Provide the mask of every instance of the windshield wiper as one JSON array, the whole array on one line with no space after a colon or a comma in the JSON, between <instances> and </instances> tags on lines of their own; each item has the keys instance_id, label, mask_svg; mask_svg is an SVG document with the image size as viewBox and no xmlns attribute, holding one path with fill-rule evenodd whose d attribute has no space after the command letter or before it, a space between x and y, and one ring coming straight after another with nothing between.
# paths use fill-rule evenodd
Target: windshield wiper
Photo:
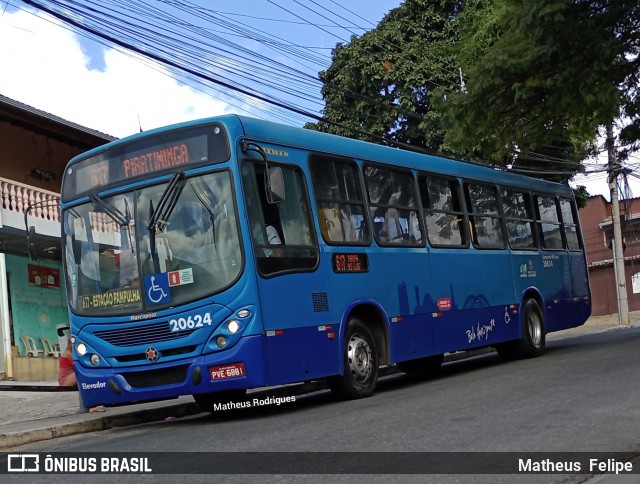
<instances>
[{"instance_id":1,"label":"windshield wiper","mask_svg":"<svg viewBox=\"0 0 640 484\"><path fill-rule=\"evenodd\" d=\"M95 208L99 208L105 213L122 228L128 226L130 222L130 214L125 215L121 212L115 207L111 205L106 202L96 194L90 195L90 199Z\"/></svg>"},{"instance_id":2,"label":"windshield wiper","mask_svg":"<svg viewBox=\"0 0 640 484\"><path fill-rule=\"evenodd\" d=\"M208 213L212 226L213 242L215 246L216 243L215 218L215 212L213 207L217 204L217 198L212 194L207 194L194 182L189 184L194 194L199 202L205 209Z\"/></svg>"},{"instance_id":3,"label":"windshield wiper","mask_svg":"<svg viewBox=\"0 0 640 484\"><path fill-rule=\"evenodd\" d=\"M156 234L158 230L163 230L168 224L168 220L176 205L184 186L182 181L185 173L179 172L174 174L160 197L155 211L153 205L153 200L149 200L149 221L147 227L149 233L150 251L155 273L160 273L160 268L159 259L156 242Z\"/></svg>"},{"instance_id":4,"label":"windshield wiper","mask_svg":"<svg viewBox=\"0 0 640 484\"><path fill-rule=\"evenodd\" d=\"M174 174L166 187L159 200L156 209L153 208L153 201L150 199L150 219L147 227L149 231L153 231L162 230L168 223L168 219L176 205L185 184L181 182L184 177L184 173L180 172Z\"/></svg>"}]
</instances>

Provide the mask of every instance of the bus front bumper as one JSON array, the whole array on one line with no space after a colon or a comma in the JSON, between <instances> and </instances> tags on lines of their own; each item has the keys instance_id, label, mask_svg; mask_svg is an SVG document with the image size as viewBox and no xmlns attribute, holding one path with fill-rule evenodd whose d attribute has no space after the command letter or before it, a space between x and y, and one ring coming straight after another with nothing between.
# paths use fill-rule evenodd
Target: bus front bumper
<instances>
[{"instance_id":1,"label":"bus front bumper","mask_svg":"<svg viewBox=\"0 0 640 484\"><path fill-rule=\"evenodd\" d=\"M264 368L264 346L263 335L243 337L234 347L224 351L164 364L160 362L140 368L115 369L111 368L87 368L76 362L74 366L83 405L89 407L100 405L121 405L175 398L179 396L230 390L255 388L266 386L266 378Z\"/></svg>"}]
</instances>

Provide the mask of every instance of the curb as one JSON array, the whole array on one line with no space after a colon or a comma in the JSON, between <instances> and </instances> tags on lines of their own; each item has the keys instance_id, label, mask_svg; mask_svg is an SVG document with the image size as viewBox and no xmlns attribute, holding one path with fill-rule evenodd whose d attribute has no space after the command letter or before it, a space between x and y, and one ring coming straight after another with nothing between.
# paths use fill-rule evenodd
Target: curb
<instances>
[{"instance_id":1,"label":"curb","mask_svg":"<svg viewBox=\"0 0 640 484\"><path fill-rule=\"evenodd\" d=\"M195 402L191 402L143 409L117 415L79 414L84 420L75 422L51 423L42 422L42 426L34 428L26 431L13 431L0 434L0 450L27 444L84 433L134 425L146 422L163 420L169 417L179 418L203 412Z\"/></svg>"}]
</instances>

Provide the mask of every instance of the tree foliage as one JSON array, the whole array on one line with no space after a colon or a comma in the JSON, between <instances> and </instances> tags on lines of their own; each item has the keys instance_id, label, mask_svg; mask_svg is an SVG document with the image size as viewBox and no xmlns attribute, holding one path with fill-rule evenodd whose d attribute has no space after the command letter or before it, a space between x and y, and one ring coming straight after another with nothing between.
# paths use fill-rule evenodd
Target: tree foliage
<instances>
[{"instance_id":1,"label":"tree foliage","mask_svg":"<svg viewBox=\"0 0 640 484\"><path fill-rule=\"evenodd\" d=\"M629 150L640 148L640 7L637 0L407 0L404 4L389 13L374 30L334 49L331 68L320 74L325 84L323 92L326 102L323 121L308 127L346 136L374 140L383 138L416 146L452 152L469 159L517 168L550 178L563 178L565 173L578 170L580 161L593 152L598 127L619 119L619 145ZM462 88L459 73L461 66L466 83Z\"/></svg>"},{"instance_id":2,"label":"tree foliage","mask_svg":"<svg viewBox=\"0 0 640 484\"><path fill-rule=\"evenodd\" d=\"M620 115L628 116L627 127L622 130L621 138L633 143L632 135L638 123L637 100L638 76L638 21L640 13L637 1L618 0L609 2L581 0L496 0L487 3L476 21L464 24L461 34L462 41L455 48L469 78L466 92L451 93L439 92L438 106L445 114L445 147L469 157L484 158L499 164L518 164L531 170L551 174L577 169L577 162L589 153L598 128Z\"/></svg>"},{"instance_id":3,"label":"tree foliage","mask_svg":"<svg viewBox=\"0 0 640 484\"><path fill-rule=\"evenodd\" d=\"M444 133L440 126L440 115L432 109L431 100L433 91L440 86L450 90L459 84L458 64L450 48L459 29L457 23L461 1L431 0L407 0L404 4L390 12L375 29L359 37L353 37L348 45L338 44L332 53L332 66L319 74L325 85L322 92L326 102L323 121L306 127L346 136L375 141L384 138L389 142L396 141L416 146L438 149Z\"/></svg>"}]
</instances>

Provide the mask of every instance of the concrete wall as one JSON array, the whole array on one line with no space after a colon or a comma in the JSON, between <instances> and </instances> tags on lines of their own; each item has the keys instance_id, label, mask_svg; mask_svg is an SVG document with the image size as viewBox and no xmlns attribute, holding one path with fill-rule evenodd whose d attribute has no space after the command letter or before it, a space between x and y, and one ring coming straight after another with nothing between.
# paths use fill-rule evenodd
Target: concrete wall
<instances>
[{"instance_id":1,"label":"concrete wall","mask_svg":"<svg viewBox=\"0 0 640 484\"><path fill-rule=\"evenodd\" d=\"M19 352L20 356L26 356L26 351L20 336L25 335L33 337L36 341L38 348L43 349L40 337L46 337L53 343L58 341L56 326L63 323L68 323L68 312L63 280L60 281L60 288L40 287L29 283L28 264L39 265L59 269L62 280L62 266L53 261L43 260L32 262L26 257L6 255L7 275L11 296L13 330L14 334L13 341Z\"/></svg>"},{"instance_id":2,"label":"concrete wall","mask_svg":"<svg viewBox=\"0 0 640 484\"><path fill-rule=\"evenodd\" d=\"M58 358L34 358L18 357L13 359L13 367L14 377L15 381L28 382L57 381L58 367Z\"/></svg>"}]
</instances>

